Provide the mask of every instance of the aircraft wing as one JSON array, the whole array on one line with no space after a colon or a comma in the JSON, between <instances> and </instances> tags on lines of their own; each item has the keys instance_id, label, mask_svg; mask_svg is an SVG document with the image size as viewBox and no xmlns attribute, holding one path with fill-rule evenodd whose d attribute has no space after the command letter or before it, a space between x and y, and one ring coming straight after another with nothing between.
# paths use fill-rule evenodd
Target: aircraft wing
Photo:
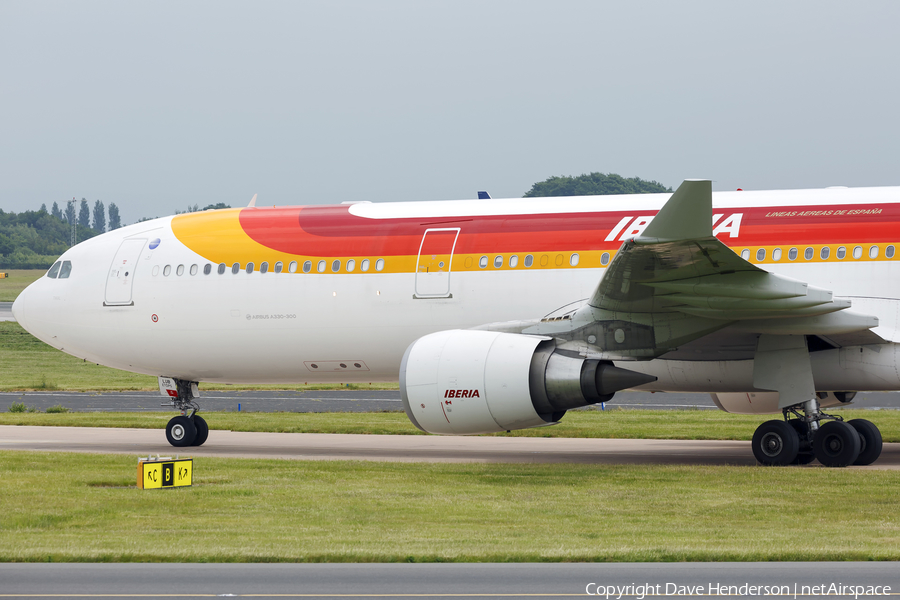
<instances>
[{"instance_id":1,"label":"aircraft wing","mask_svg":"<svg viewBox=\"0 0 900 600\"><path fill-rule=\"evenodd\" d=\"M522 321L482 325L481 329L554 337L558 348L590 358L619 360L652 358L676 352L690 344L701 344L708 339L714 354L723 352L722 335L708 337L722 330L726 338L740 334L754 344L759 334L820 336L836 346L841 338L854 340L878 338L870 329L879 325L876 317L850 311L850 300L833 298L833 292L763 270L741 258L712 234L712 183L707 180L687 180L680 186L640 236L625 241L585 305L552 313L539 321Z\"/></svg>"},{"instance_id":2,"label":"aircraft wing","mask_svg":"<svg viewBox=\"0 0 900 600\"><path fill-rule=\"evenodd\" d=\"M835 299L830 291L768 272L744 260L712 234L712 200L711 181L688 181L682 184L641 235L625 242L605 273L589 301L590 306L606 311L636 313L678 313L729 322L748 320L793 319L817 317L850 308L849 300ZM856 330L877 326L877 319L831 318L832 323Z\"/></svg>"}]
</instances>

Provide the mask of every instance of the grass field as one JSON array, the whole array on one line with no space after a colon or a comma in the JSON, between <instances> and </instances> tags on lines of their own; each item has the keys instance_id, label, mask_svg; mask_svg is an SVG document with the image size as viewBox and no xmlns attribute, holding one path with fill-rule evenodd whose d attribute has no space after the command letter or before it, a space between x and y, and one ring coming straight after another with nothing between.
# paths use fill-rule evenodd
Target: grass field
<instances>
[{"instance_id":1,"label":"grass field","mask_svg":"<svg viewBox=\"0 0 900 600\"><path fill-rule=\"evenodd\" d=\"M503 433L494 435L521 437L623 438L646 439L743 440L750 440L756 427L764 421L775 417L763 415L733 415L718 411L680 410L617 410L585 410L569 412L559 425ZM307 433L336 433L421 435L402 412L381 413L269 413L203 412L203 416L213 430ZM0 425L26 425L116 427L162 429L175 412L148 413L65 413L59 414L2 412L0 416ZM834 412L847 418L868 418L881 429L884 440L888 442L900 442L900 411L844 410Z\"/></svg>"},{"instance_id":2,"label":"grass field","mask_svg":"<svg viewBox=\"0 0 900 600\"><path fill-rule=\"evenodd\" d=\"M135 487L136 463L133 458L94 455L0 452L0 561L365 561L665 561L900 560L900 472L839 469L786 469L709 467L459 464L421 464L256 460L197 458L194 463L194 488L140 491Z\"/></svg>"},{"instance_id":3,"label":"grass field","mask_svg":"<svg viewBox=\"0 0 900 600\"><path fill-rule=\"evenodd\" d=\"M0 302L11 302L15 300L19 293L27 287L31 283L45 274L46 270L14 270L0 269L3 273L8 273L9 277L0 279Z\"/></svg>"}]
</instances>

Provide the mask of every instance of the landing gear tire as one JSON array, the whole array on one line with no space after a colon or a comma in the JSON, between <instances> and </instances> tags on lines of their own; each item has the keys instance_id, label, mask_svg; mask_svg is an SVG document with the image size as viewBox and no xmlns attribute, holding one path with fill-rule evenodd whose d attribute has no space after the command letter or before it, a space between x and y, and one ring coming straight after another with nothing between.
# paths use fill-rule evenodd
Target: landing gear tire
<instances>
[{"instance_id":1,"label":"landing gear tire","mask_svg":"<svg viewBox=\"0 0 900 600\"><path fill-rule=\"evenodd\" d=\"M757 428L752 439L752 450L759 463L766 466L782 466L792 464L798 455L800 443L799 437L795 428L784 421L772 420L764 423Z\"/></svg>"},{"instance_id":2,"label":"landing gear tire","mask_svg":"<svg viewBox=\"0 0 900 600\"><path fill-rule=\"evenodd\" d=\"M209 431L208 425L204 419L198 415L193 415L193 421L196 428L196 437L191 445L196 446L200 446L204 444L208 437Z\"/></svg>"},{"instance_id":3,"label":"landing gear tire","mask_svg":"<svg viewBox=\"0 0 900 600\"><path fill-rule=\"evenodd\" d=\"M816 433L813 442L813 447L816 458L821 464L830 467L845 467L854 463L860 454L860 435L854 427L844 421L829 421L820 427Z\"/></svg>"},{"instance_id":4,"label":"landing gear tire","mask_svg":"<svg viewBox=\"0 0 900 600\"><path fill-rule=\"evenodd\" d=\"M800 441L798 454L791 464L800 465L805 465L814 461L815 457L810 440L809 432L810 432L809 424L805 420L799 419L790 419L788 422L797 433Z\"/></svg>"},{"instance_id":5,"label":"landing gear tire","mask_svg":"<svg viewBox=\"0 0 900 600\"><path fill-rule=\"evenodd\" d=\"M166 436L168 441L172 446L179 447L192 446L197 435L197 429L191 419L185 416L176 416L169 421L166 427Z\"/></svg>"},{"instance_id":6,"label":"landing gear tire","mask_svg":"<svg viewBox=\"0 0 900 600\"><path fill-rule=\"evenodd\" d=\"M849 420L848 424L854 428L859 435L861 448L858 456L853 463L855 465L869 465L876 461L881 454L883 445L881 433L877 427L870 421L863 419Z\"/></svg>"}]
</instances>

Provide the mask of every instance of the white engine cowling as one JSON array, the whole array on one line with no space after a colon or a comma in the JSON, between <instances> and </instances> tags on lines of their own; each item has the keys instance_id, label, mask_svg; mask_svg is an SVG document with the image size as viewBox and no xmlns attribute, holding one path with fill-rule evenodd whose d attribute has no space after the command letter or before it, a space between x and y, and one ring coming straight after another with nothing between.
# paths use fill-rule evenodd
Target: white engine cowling
<instances>
[{"instance_id":1,"label":"white engine cowling","mask_svg":"<svg viewBox=\"0 0 900 600\"><path fill-rule=\"evenodd\" d=\"M568 409L608 400L615 391L653 381L655 377L620 369L609 364L557 352L551 339L545 337L475 330L454 330L439 332L422 337L411 344L403 357L400 373L400 388L405 410L413 424L423 431L439 434L479 434L540 426L558 421Z\"/></svg>"}]
</instances>

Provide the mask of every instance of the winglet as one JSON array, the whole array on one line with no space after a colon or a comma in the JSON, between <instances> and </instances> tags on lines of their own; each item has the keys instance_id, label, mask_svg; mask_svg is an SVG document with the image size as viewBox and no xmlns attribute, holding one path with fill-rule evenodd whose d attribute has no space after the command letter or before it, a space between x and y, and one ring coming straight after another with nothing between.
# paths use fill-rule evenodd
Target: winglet
<instances>
[{"instance_id":1,"label":"winglet","mask_svg":"<svg viewBox=\"0 0 900 600\"><path fill-rule=\"evenodd\" d=\"M257 195L259 195L255 193L252 198L249 204L248 203L248 207L255 207L256 205Z\"/></svg>"},{"instance_id":2,"label":"winglet","mask_svg":"<svg viewBox=\"0 0 900 600\"><path fill-rule=\"evenodd\" d=\"M487 191L478 191L477 193L477 197L479 200L486 199L491 199L491 197Z\"/></svg>"},{"instance_id":3,"label":"winglet","mask_svg":"<svg viewBox=\"0 0 900 600\"><path fill-rule=\"evenodd\" d=\"M712 237L712 189L710 180L685 180L678 188L642 233L640 238L655 238L659 241L671 241Z\"/></svg>"}]
</instances>

